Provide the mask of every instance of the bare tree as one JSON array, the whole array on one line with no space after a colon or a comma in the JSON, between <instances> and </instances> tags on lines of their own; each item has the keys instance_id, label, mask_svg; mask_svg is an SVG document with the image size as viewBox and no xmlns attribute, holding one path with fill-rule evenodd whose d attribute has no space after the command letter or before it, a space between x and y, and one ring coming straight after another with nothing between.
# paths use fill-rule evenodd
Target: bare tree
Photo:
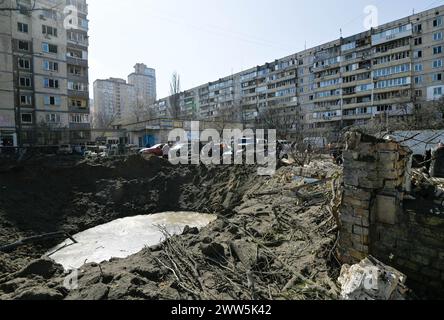
<instances>
[{"instance_id":1,"label":"bare tree","mask_svg":"<svg viewBox=\"0 0 444 320\"><path fill-rule=\"evenodd\" d=\"M36 125L35 129L37 140L37 144L46 146L49 145L58 145L68 138L68 128L58 123L49 123L42 120Z\"/></svg>"},{"instance_id":2,"label":"bare tree","mask_svg":"<svg viewBox=\"0 0 444 320\"><path fill-rule=\"evenodd\" d=\"M111 114L104 111L98 111L94 113L94 117L93 126L96 129L103 129L107 130L108 129L112 129L113 126L118 117L117 113L115 113Z\"/></svg>"},{"instance_id":3,"label":"bare tree","mask_svg":"<svg viewBox=\"0 0 444 320\"><path fill-rule=\"evenodd\" d=\"M429 101L413 106L413 102L405 103L398 102L392 106L393 110L388 110L379 114L374 117L364 125L358 127L364 132L368 134L380 134L388 132L399 131L425 130L428 129L444 129L444 98L438 99L440 100Z\"/></svg>"},{"instance_id":4,"label":"bare tree","mask_svg":"<svg viewBox=\"0 0 444 320\"><path fill-rule=\"evenodd\" d=\"M180 86L180 75L176 72L175 71L172 75L170 83L170 87L169 108L169 112L172 118L176 119L180 119L181 117L180 94L181 89Z\"/></svg>"},{"instance_id":5,"label":"bare tree","mask_svg":"<svg viewBox=\"0 0 444 320\"><path fill-rule=\"evenodd\" d=\"M289 140L291 135L296 136L296 140L302 139L301 122L299 107L290 107L281 105L276 107L269 107L264 110L260 110L257 106L257 110L258 116L256 122L258 127L262 127L265 129L275 129L277 134L277 138L281 140Z\"/></svg>"},{"instance_id":6,"label":"bare tree","mask_svg":"<svg viewBox=\"0 0 444 320\"><path fill-rule=\"evenodd\" d=\"M226 106L222 106L218 109L217 113L214 118L215 124L215 129L216 129L222 132L225 129L232 129L232 125L236 123L242 123L242 104L238 101L233 101L232 105Z\"/></svg>"},{"instance_id":7,"label":"bare tree","mask_svg":"<svg viewBox=\"0 0 444 320\"><path fill-rule=\"evenodd\" d=\"M135 104L131 106L130 113L131 121L139 123L138 122L151 120L154 116L154 112L152 108L153 102L154 101L147 101L144 99L140 97L139 96L136 100Z\"/></svg>"}]
</instances>

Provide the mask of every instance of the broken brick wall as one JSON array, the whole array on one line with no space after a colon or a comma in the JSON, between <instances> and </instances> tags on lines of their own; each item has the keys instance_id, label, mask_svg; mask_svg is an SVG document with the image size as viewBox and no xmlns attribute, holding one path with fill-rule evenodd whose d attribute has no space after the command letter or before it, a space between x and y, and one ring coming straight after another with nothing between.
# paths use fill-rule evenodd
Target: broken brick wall
<instances>
[{"instance_id":1,"label":"broken brick wall","mask_svg":"<svg viewBox=\"0 0 444 320\"><path fill-rule=\"evenodd\" d=\"M410 280L416 282L419 288L423 283L429 288L440 289L444 282L444 216L419 214L415 211L406 209L404 205L404 199L410 183L411 152L396 142L381 140L356 132L347 133L347 147L344 153L344 188L343 199L340 213L341 229L338 250L338 255L343 263L353 264L370 255L396 268L407 275Z\"/></svg>"}]
</instances>

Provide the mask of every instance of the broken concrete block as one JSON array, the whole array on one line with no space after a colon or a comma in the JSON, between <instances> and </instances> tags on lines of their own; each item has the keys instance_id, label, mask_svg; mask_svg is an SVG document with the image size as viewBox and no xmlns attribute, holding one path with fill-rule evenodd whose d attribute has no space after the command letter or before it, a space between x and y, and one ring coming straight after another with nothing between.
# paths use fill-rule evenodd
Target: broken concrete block
<instances>
[{"instance_id":1,"label":"broken concrete block","mask_svg":"<svg viewBox=\"0 0 444 320\"><path fill-rule=\"evenodd\" d=\"M405 284L406 280L406 276L395 269L385 265L372 257L368 257L357 264L352 266L346 265L342 266L341 274L338 281L341 285L341 298L344 300L405 300L408 290Z\"/></svg>"}]
</instances>

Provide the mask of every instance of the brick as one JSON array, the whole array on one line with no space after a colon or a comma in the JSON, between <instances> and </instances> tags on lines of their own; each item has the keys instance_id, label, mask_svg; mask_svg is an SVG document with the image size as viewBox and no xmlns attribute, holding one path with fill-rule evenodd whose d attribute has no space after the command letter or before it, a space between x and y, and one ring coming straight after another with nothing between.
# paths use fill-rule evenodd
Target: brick
<instances>
[{"instance_id":1,"label":"brick","mask_svg":"<svg viewBox=\"0 0 444 320\"><path fill-rule=\"evenodd\" d=\"M378 150L381 151L385 151L390 152L398 151L399 147L399 145L397 143L393 142L390 142L386 143L382 143L377 145Z\"/></svg>"},{"instance_id":2,"label":"brick","mask_svg":"<svg viewBox=\"0 0 444 320\"><path fill-rule=\"evenodd\" d=\"M396 198L386 196L378 195L376 201L376 220L381 223L392 225L395 225L397 220L396 217L398 208L397 206L397 202Z\"/></svg>"},{"instance_id":3,"label":"brick","mask_svg":"<svg viewBox=\"0 0 444 320\"><path fill-rule=\"evenodd\" d=\"M356 235L364 236L368 237L369 235L369 230L368 228L356 225L354 225L353 228L353 233Z\"/></svg>"},{"instance_id":4,"label":"brick","mask_svg":"<svg viewBox=\"0 0 444 320\"><path fill-rule=\"evenodd\" d=\"M354 242L353 244L353 248L358 251L364 253L369 253L369 247L370 246L359 243Z\"/></svg>"},{"instance_id":5,"label":"brick","mask_svg":"<svg viewBox=\"0 0 444 320\"><path fill-rule=\"evenodd\" d=\"M370 245L369 238L368 236L365 236L353 234L354 235L351 235L353 243L365 246L369 247L368 246Z\"/></svg>"},{"instance_id":6,"label":"brick","mask_svg":"<svg viewBox=\"0 0 444 320\"><path fill-rule=\"evenodd\" d=\"M395 151L379 151L379 161L385 164L389 164L387 163L393 164L399 161L399 153Z\"/></svg>"},{"instance_id":7,"label":"brick","mask_svg":"<svg viewBox=\"0 0 444 320\"><path fill-rule=\"evenodd\" d=\"M351 249L349 251L348 249L348 254L354 259L357 261L361 261L367 257L368 257L368 254L366 253Z\"/></svg>"},{"instance_id":8,"label":"brick","mask_svg":"<svg viewBox=\"0 0 444 320\"><path fill-rule=\"evenodd\" d=\"M359 208L358 208L354 210L354 216L357 217L362 218L360 217L367 219L369 219L370 215L370 211L365 209Z\"/></svg>"},{"instance_id":9,"label":"brick","mask_svg":"<svg viewBox=\"0 0 444 320\"><path fill-rule=\"evenodd\" d=\"M380 179L376 178L372 180L371 180L367 178L358 178L358 186L368 189L382 189L383 187L383 179Z\"/></svg>"},{"instance_id":10,"label":"brick","mask_svg":"<svg viewBox=\"0 0 444 320\"><path fill-rule=\"evenodd\" d=\"M365 200L361 200L349 197L345 197L343 201L344 204L347 205L351 205L356 208L362 208L364 209L369 208L370 204L370 202Z\"/></svg>"}]
</instances>

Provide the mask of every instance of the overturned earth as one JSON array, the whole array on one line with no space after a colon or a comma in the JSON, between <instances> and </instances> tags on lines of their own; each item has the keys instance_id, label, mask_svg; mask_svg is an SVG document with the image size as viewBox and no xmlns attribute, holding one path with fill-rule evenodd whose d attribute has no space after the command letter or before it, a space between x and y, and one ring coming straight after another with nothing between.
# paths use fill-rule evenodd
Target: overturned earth
<instances>
[{"instance_id":1,"label":"overturned earth","mask_svg":"<svg viewBox=\"0 0 444 320\"><path fill-rule=\"evenodd\" d=\"M90 161L78 161L72 158L43 158L27 160L22 166L0 173L0 247L28 238L50 233L60 232L72 235L119 218L173 211L188 211L216 214L218 219L203 229L186 228L183 234L124 259L114 259L100 264L87 263L77 271L78 285L69 289L66 285L67 274L61 266L44 256L45 252L64 239L37 239L0 254L0 299L282 299L336 299L340 293L337 282L340 266L333 256L338 232L330 207L332 187L329 183L316 184L295 192L294 187L302 183L293 178L298 175L293 167L281 167L273 177L258 176L256 166L173 166L163 159L131 157Z\"/></svg>"}]
</instances>

